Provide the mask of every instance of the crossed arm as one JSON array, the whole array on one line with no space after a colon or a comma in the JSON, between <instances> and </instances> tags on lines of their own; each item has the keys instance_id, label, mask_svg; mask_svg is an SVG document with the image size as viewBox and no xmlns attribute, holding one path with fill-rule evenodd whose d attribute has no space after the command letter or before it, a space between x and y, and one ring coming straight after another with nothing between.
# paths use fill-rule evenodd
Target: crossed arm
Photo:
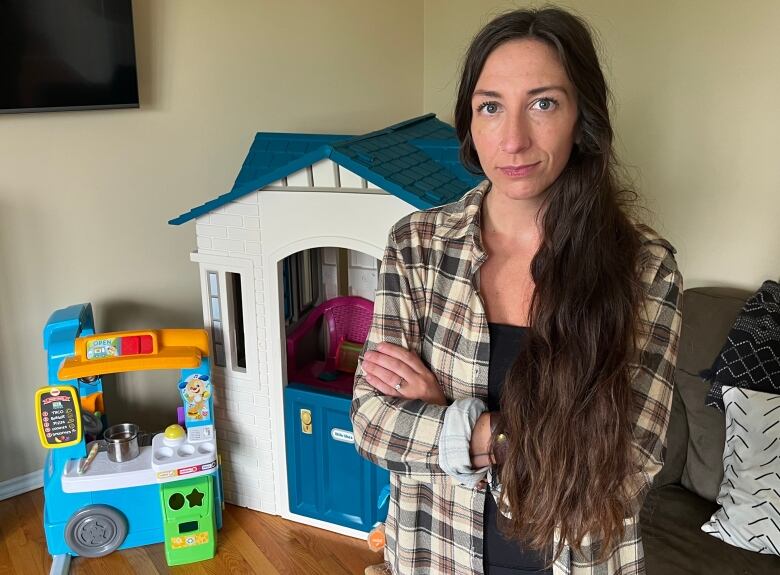
<instances>
[{"instance_id":1,"label":"crossed arm","mask_svg":"<svg viewBox=\"0 0 780 575\"><path fill-rule=\"evenodd\" d=\"M391 397L410 400L418 399L430 404L447 406L447 401L435 376L416 354L399 346L388 343L380 343L374 351L366 352L362 363L366 381L381 394ZM471 466L478 469L494 463L490 448L491 438L490 412L485 412L478 417L472 432L470 443Z\"/></svg>"}]
</instances>

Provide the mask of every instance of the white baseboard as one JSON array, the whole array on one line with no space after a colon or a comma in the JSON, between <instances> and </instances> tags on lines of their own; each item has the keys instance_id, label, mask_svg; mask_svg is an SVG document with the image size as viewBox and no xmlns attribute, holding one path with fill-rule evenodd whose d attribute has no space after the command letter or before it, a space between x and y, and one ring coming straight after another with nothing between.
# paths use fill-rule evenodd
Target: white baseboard
<instances>
[{"instance_id":1,"label":"white baseboard","mask_svg":"<svg viewBox=\"0 0 780 575\"><path fill-rule=\"evenodd\" d=\"M42 487L43 473L42 469L30 473L7 480L0 483L0 500L4 500Z\"/></svg>"}]
</instances>

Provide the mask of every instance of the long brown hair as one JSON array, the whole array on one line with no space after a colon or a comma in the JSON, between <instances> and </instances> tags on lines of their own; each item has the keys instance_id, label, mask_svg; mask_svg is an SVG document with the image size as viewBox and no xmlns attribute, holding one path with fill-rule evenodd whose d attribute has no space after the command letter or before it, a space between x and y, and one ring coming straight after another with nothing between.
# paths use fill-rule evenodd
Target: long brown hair
<instances>
[{"instance_id":1,"label":"long brown hair","mask_svg":"<svg viewBox=\"0 0 780 575\"><path fill-rule=\"evenodd\" d=\"M579 112L575 143L567 166L547 192L541 218L543 240L530 265L535 288L530 311L530 329L524 348L506 377L501 400L503 430L509 438L507 457L501 471L503 499L511 515L502 528L532 548L549 551L557 528L560 538L579 551L585 534L599 542L598 559L605 559L623 534L623 520L635 513L627 478L637 471L632 456L632 400L630 363L636 351L639 306L643 296L638 277L641 237L625 211L636 195L623 192L619 186L608 105L609 93L588 26L579 18L558 8L518 10L497 17L476 35L464 61L455 114L462 161L471 171L482 172L470 135L472 94L486 59L495 48L510 40L533 38L553 47L575 88Z\"/></svg>"}]
</instances>

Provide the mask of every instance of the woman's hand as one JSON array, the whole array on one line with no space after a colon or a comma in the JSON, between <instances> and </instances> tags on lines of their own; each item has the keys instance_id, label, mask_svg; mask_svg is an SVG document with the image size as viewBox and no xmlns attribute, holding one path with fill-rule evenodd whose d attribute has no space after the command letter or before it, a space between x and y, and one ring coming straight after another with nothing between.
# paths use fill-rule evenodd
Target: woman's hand
<instances>
[{"instance_id":1,"label":"woman's hand","mask_svg":"<svg viewBox=\"0 0 780 575\"><path fill-rule=\"evenodd\" d=\"M447 405L447 402L434 374L427 368L416 354L397 345L386 343L380 343L374 351L366 352L362 365L366 380L369 384L384 395L407 399L419 399L431 404Z\"/></svg>"},{"instance_id":2,"label":"woman's hand","mask_svg":"<svg viewBox=\"0 0 780 575\"><path fill-rule=\"evenodd\" d=\"M478 469L496 463L491 450L491 412L484 412L477 420L473 429L470 444L470 449L471 463L473 468Z\"/></svg>"}]
</instances>

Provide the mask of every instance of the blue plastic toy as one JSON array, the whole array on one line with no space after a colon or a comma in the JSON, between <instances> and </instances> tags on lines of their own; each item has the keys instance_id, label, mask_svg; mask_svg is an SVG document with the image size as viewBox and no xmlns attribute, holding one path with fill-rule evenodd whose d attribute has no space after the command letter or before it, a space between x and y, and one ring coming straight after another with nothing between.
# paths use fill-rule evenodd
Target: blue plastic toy
<instances>
[{"instance_id":1,"label":"blue plastic toy","mask_svg":"<svg viewBox=\"0 0 780 575\"><path fill-rule=\"evenodd\" d=\"M190 557L207 558L214 554L215 536L203 537L208 525L197 525L198 532L188 533L190 522L176 523L177 533L171 533L172 510L186 514L177 500L168 510L166 496L176 484L202 477L210 487L205 499L194 497L190 500L208 502L210 512L205 514L217 529L221 527L223 500L215 437L207 334L202 330L156 330L95 334L91 303L58 310L48 320L43 335L47 356L49 385L36 392L36 415L41 443L49 450L44 467L44 526L48 549L53 559L50 574L67 574L72 556L99 557L120 549L165 542L169 564L186 562L178 550L186 547L197 551ZM151 445L144 445L136 424L122 423L106 428L103 440L100 433L108 422L102 401L102 374L150 369L181 369L179 388L183 398L186 430L175 423L151 438ZM195 548L202 543L209 547L198 552Z\"/></svg>"}]
</instances>

